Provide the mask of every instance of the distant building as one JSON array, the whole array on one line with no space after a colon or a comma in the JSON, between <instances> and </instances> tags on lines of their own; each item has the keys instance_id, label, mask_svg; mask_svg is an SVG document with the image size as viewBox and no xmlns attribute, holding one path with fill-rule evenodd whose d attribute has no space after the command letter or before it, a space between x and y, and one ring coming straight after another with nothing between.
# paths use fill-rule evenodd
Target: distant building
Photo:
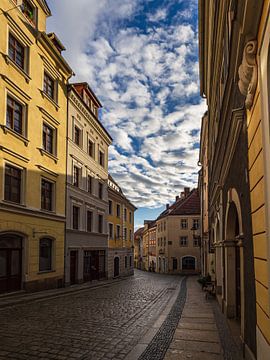
<instances>
[{"instance_id":1,"label":"distant building","mask_svg":"<svg viewBox=\"0 0 270 360\"><path fill-rule=\"evenodd\" d=\"M87 83L78 83L69 85L68 92L68 127L67 150L67 197L66 214L67 218L66 231L66 256L65 260L66 274L66 284L70 284L104 278L107 274L107 260L108 250L107 229L108 195L107 185L108 173L108 147L111 143L112 139L99 121L98 116L98 110L101 106L99 101Z\"/></svg>"},{"instance_id":2,"label":"distant building","mask_svg":"<svg viewBox=\"0 0 270 360\"><path fill-rule=\"evenodd\" d=\"M108 185L108 197L109 201L108 216L108 235L109 239L108 258L108 277L111 278L119 276L123 276L132 275L134 272L134 215L136 208L127 198L120 187L113 178L109 174Z\"/></svg>"},{"instance_id":3,"label":"distant building","mask_svg":"<svg viewBox=\"0 0 270 360\"><path fill-rule=\"evenodd\" d=\"M143 235L144 227L141 227L135 232L134 237L134 267L138 269L142 269L143 250Z\"/></svg>"},{"instance_id":4,"label":"distant building","mask_svg":"<svg viewBox=\"0 0 270 360\"><path fill-rule=\"evenodd\" d=\"M160 273L169 273L192 274L200 272L200 239L199 235L200 221L200 201L198 191L197 189L190 190L189 188L185 188L181 195L176 197L176 201L171 205L168 204L165 211L156 219L156 256L157 258L156 271Z\"/></svg>"},{"instance_id":5,"label":"distant building","mask_svg":"<svg viewBox=\"0 0 270 360\"><path fill-rule=\"evenodd\" d=\"M143 239L143 269L149 271L155 271L156 269L156 221L150 220L145 220L144 222Z\"/></svg>"}]
</instances>

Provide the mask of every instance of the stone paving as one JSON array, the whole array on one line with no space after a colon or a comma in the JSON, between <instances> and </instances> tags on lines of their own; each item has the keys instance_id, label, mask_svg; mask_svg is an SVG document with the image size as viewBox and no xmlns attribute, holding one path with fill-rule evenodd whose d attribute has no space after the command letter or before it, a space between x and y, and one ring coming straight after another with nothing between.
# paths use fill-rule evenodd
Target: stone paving
<instances>
[{"instance_id":1,"label":"stone paving","mask_svg":"<svg viewBox=\"0 0 270 360\"><path fill-rule=\"evenodd\" d=\"M124 359L157 319L172 298L179 290L181 276L172 276L141 272L136 272L135 276L121 282L108 284L98 288L85 290L67 294L60 297L34 301L0 309L0 359L24 359L28 360L41 359L79 359L84 360L91 359L95 360Z\"/></svg>"},{"instance_id":2,"label":"stone paving","mask_svg":"<svg viewBox=\"0 0 270 360\"><path fill-rule=\"evenodd\" d=\"M211 302L205 299L205 295L201 290L195 279L197 278L190 277L188 280L186 303L180 320L175 332L174 337L166 354L165 360L177 360L196 359L205 360L219 360L223 359L223 352L215 319Z\"/></svg>"}]
</instances>

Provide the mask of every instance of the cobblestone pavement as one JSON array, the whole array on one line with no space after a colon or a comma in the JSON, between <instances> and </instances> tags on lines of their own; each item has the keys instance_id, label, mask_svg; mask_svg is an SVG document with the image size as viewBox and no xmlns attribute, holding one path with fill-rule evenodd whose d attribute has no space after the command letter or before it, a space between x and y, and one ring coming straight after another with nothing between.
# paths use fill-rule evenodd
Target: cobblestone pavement
<instances>
[{"instance_id":1,"label":"cobblestone pavement","mask_svg":"<svg viewBox=\"0 0 270 360\"><path fill-rule=\"evenodd\" d=\"M158 317L176 291L182 277L155 274L137 271L135 276L121 282L94 289L85 290L52 299L46 299L6 308L0 309L0 359L24 359L28 360L39 359L91 359L95 360L102 359L124 359Z\"/></svg>"}]
</instances>

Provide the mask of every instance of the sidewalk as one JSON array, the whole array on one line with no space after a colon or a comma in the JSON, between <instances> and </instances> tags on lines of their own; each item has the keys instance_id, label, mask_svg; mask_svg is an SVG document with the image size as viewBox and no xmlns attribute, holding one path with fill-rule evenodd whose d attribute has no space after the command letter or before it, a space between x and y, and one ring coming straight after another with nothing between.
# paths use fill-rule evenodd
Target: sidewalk
<instances>
[{"instance_id":1,"label":"sidewalk","mask_svg":"<svg viewBox=\"0 0 270 360\"><path fill-rule=\"evenodd\" d=\"M187 283L187 297L181 318L176 329L174 336L164 359L167 360L171 360L198 359L203 360L240 359L238 349L236 349L234 345L230 349L223 350L219 334L224 332L217 327L217 321L216 317L219 316L219 323L222 322L222 326L226 328L227 326L224 319L222 319L222 314L215 315L218 306L215 300L211 299L207 300L205 294L202 290L195 277L189 277ZM233 341L228 334L225 328L225 332L229 337L228 341L231 343Z\"/></svg>"},{"instance_id":2,"label":"sidewalk","mask_svg":"<svg viewBox=\"0 0 270 360\"><path fill-rule=\"evenodd\" d=\"M96 280L92 282L89 282L81 284L76 284L68 287L42 291L31 293L26 292L22 291L11 293L4 294L0 295L0 309L6 307L29 302L34 301L57 297L61 296L65 296L71 293L79 291L84 291L93 288L103 287L107 285L117 283L126 279L129 277L124 277L122 278L118 278L111 280Z\"/></svg>"}]
</instances>

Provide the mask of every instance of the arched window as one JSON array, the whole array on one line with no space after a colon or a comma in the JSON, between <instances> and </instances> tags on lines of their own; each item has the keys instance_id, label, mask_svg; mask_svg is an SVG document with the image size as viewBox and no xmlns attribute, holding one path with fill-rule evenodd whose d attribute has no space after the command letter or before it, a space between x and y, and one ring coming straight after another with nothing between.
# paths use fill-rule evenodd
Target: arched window
<instances>
[{"instance_id":1,"label":"arched window","mask_svg":"<svg viewBox=\"0 0 270 360\"><path fill-rule=\"evenodd\" d=\"M195 270L195 258L190 256L187 256L182 258L182 270Z\"/></svg>"},{"instance_id":2,"label":"arched window","mask_svg":"<svg viewBox=\"0 0 270 360\"><path fill-rule=\"evenodd\" d=\"M53 240L49 238L41 238L39 244L39 271L48 271L52 270L52 248Z\"/></svg>"}]
</instances>

